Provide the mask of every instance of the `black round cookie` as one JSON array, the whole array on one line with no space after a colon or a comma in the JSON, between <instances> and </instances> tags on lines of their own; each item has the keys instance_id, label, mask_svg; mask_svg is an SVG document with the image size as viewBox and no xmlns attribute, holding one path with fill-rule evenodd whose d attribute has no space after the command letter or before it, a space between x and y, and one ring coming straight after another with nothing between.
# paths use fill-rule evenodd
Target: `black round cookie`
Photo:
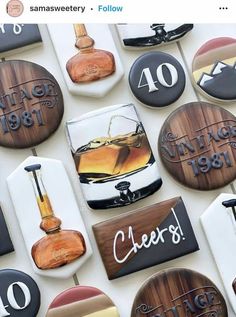
<instances>
[{"instance_id":1,"label":"black round cookie","mask_svg":"<svg viewBox=\"0 0 236 317\"><path fill-rule=\"evenodd\" d=\"M186 80L184 71L180 63L176 59L176 58L168 54L161 52L149 52L139 57L133 64L130 70L129 77L129 85L134 95L139 101L148 106L156 108L167 106L176 101L182 94L184 90Z\"/></svg>"},{"instance_id":2,"label":"black round cookie","mask_svg":"<svg viewBox=\"0 0 236 317\"><path fill-rule=\"evenodd\" d=\"M23 272L16 270L9 269L0 270L0 308L1 316L27 317L34 317L37 315L40 305L40 292L38 287L34 280L28 275Z\"/></svg>"}]
</instances>

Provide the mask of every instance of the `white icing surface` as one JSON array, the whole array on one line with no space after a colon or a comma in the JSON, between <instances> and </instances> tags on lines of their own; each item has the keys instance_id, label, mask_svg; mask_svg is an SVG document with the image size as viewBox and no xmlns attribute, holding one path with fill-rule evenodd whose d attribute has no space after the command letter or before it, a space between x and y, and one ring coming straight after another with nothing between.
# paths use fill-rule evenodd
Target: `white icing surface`
<instances>
[{"instance_id":1,"label":"white icing surface","mask_svg":"<svg viewBox=\"0 0 236 317\"><path fill-rule=\"evenodd\" d=\"M87 32L90 37L94 39L95 43L95 49L101 49L106 50L110 52L114 55L116 67L116 71L111 75L105 78L89 83L77 84L72 82L67 72L66 68L66 64L68 60L80 51L75 47L75 42L76 40L74 30L72 24L49 24L48 28L54 47L65 81L69 90L72 94L88 96L93 97L102 97L110 91L119 81L122 77L124 73L123 67L114 42L112 38L111 33L107 24L90 24L86 25ZM63 42L62 39L62 33L63 35Z\"/></svg>"},{"instance_id":2,"label":"white icing surface","mask_svg":"<svg viewBox=\"0 0 236 317\"><path fill-rule=\"evenodd\" d=\"M73 275L85 262L91 256L92 252L88 236L73 193L68 177L62 163L56 160L30 156L24 162L20 164L16 170L7 178L7 183L21 230L23 235L29 257L34 270L40 275L48 276L56 278L67 278ZM24 169L24 167L32 164L41 164L43 171L43 181L55 215L62 221L61 229L74 230L80 231L85 240L87 249L85 254L78 259L64 266L58 268L46 270L41 270L37 268L31 256L31 249L34 243L47 235L39 227L41 220L39 209L36 200L32 184L28 174Z\"/></svg>"},{"instance_id":3,"label":"white icing surface","mask_svg":"<svg viewBox=\"0 0 236 317\"><path fill-rule=\"evenodd\" d=\"M216 263L224 285L227 295L235 313L236 313L236 295L234 292L232 285L233 280L236 278L236 254L235 250L236 242L236 224L235 219L232 218L232 209L224 207L222 204L223 201L232 199L236 199L236 195L230 194L220 194L207 209L201 217L201 222L209 244L211 250Z\"/></svg>"}]
</instances>

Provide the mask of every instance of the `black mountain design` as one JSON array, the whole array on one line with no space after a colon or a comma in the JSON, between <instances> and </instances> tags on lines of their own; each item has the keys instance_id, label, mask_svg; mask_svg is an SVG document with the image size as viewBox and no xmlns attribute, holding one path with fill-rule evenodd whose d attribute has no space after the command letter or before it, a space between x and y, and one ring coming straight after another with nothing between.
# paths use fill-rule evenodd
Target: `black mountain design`
<instances>
[{"instance_id":1,"label":"black mountain design","mask_svg":"<svg viewBox=\"0 0 236 317\"><path fill-rule=\"evenodd\" d=\"M225 62L217 61L214 65L210 74L203 73L201 77L197 83L206 93L218 99L229 100L236 100L236 62L233 66L223 63Z\"/></svg>"}]
</instances>

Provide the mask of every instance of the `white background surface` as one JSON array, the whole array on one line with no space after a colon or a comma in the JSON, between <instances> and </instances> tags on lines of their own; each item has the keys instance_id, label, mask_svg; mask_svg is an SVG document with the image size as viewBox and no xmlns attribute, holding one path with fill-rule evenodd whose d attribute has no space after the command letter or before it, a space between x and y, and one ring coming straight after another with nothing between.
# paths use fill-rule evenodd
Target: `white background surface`
<instances>
[{"instance_id":1,"label":"white background surface","mask_svg":"<svg viewBox=\"0 0 236 317\"><path fill-rule=\"evenodd\" d=\"M87 97L71 96L67 89L46 28L43 24L40 28L44 43L42 47L36 48L8 58L9 59L24 59L38 63L47 68L57 79L63 92L65 105L65 112L61 126L51 138L35 148L37 155L50 158L55 158L63 161L69 176L86 226L92 243L94 254L77 273L77 277L81 285L91 285L99 288L108 294L118 307L121 317L129 317L133 300L136 293L145 279L161 269L171 267L184 267L196 270L206 275L215 282L221 291L225 294L222 283L199 221L199 217L214 199L222 192L232 193L230 186L214 191L204 192L188 189L177 183L173 179L165 170L159 159L157 149L157 140L159 131L167 115L182 104L202 98L194 92L188 75L190 71L192 58L197 49L206 41L212 38L220 36L236 36L236 25L224 24L220 25L196 25L192 32L178 44L171 44L159 49L175 56L185 68L187 75L187 82L185 90L182 96L174 105L158 110L153 110L145 107L135 100L128 87L127 77L130 68L135 59L144 52L138 51L125 51L120 45L116 31L112 25L111 29L125 69L125 76L111 92L101 99L96 99ZM163 180L163 187L152 196L130 206L106 211L90 211L82 197L78 179L65 135L64 122L82 114L105 106L133 102L137 107L151 144L155 156L158 162ZM170 198L181 195L187 208L201 251L183 257L112 281L108 281L92 232L91 225L107 219L118 214ZM49 304L56 295L63 290L74 285L73 278L63 281L39 276L34 273L30 263L6 185L6 177L26 158L33 153L31 149L21 150L8 149L0 147L0 183L1 203L16 252L0 258L0 268L16 268L24 271L32 276L37 282L40 288L42 297L42 304L38 317L44 317ZM226 105L224 107L236 115L236 103ZM235 316L228 304L229 317ZM27 194L20 188L22 195ZM30 219L24 219L30 223Z\"/></svg>"}]
</instances>

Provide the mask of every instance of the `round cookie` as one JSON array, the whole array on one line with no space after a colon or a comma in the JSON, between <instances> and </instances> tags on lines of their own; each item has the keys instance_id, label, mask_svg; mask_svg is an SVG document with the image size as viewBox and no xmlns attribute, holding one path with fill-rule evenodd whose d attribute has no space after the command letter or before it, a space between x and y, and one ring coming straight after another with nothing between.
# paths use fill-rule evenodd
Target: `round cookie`
<instances>
[{"instance_id":1,"label":"round cookie","mask_svg":"<svg viewBox=\"0 0 236 317\"><path fill-rule=\"evenodd\" d=\"M85 316L102 317L119 317L118 311L116 307L109 297L97 288L86 286L76 286L65 291L58 295L53 301L49 307L47 312L46 317L67 317L76 316L81 317Z\"/></svg>"},{"instance_id":2,"label":"round cookie","mask_svg":"<svg viewBox=\"0 0 236 317\"><path fill-rule=\"evenodd\" d=\"M161 271L149 278L142 286L135 297L131 313L131 317L141 317L145 316L150 317L158 316L189 317L198 317L203 316L214 317L218 316L227 317L228 315L226 304L224 299L218 288L214 285L212 281L205 276L195 271L181 268L174 268Z\"/></svg>"},{"instance_id":3,"label":"round cookie","mask_svg":"<svg viewBox=\"0 0 236 317\"><path fill-rule=\"evenodd\" d=\"M178 99L182 94L184 90L186 80L184 71L180 63L176 59L176 58L168 54L159 51L157 52L149 52L139 57L133 64L130 70L129 77L129 84L132 92L137 99L145 105L155 108L158 108L170 105Z\"/></svg>"},{"instance_id":4,"label":"round cookie","mask_svg":"<svg viewBox=\"0 0 236 317\"><path fill-rule=\"evenodd\" d=\"M27 317L32 316L36 316L39 310L40 304L40 292L37 285L33 279L28 275L20 271L9 269L0 270L0 308L1 316Z\"/></svg>"},{"instance_id":5,"label":"round cookie","mask_svg":"<svg viewBox=\"0 0 236 317\"><path fill-rule=\"evenodd\" d=\"M61 90L55 78L43 67L37 64L21 60L5 61L0 63L0 76L1 80L0 91L0 145L12 148L24 148L34 146L42 142L50 136L58 127L62 118L64 110L63 98Z\"/></svg>"},{"instance_id":6,"label":"round cookie","mask_svg":"<svg viewBox=\"0 0 236 317\"><path fill-rule=\"evenodd\" d=\"M236 39L228 37L219 37L211 40L202 45L193 58L192 67L193 80L198 90L205 96L213 100L226 101L231 101L236 100L236 84L235 86L236 78Z\"/></svg>"},{"instance_id":7,"label":"round cookie","mask_svg":"<svg viewBox=\"0 0 236 317\"><path fill-rule=\"evenodd\" d=\"M205 102L191 102L180 107L170 114L164 123L159 134L158 147L161 159L165 167L176 180L188 187L201 190L209 190L222 187L233 181L236 177L236 118L233 114L222 108Z\"/></svg>"}]
</instances>

